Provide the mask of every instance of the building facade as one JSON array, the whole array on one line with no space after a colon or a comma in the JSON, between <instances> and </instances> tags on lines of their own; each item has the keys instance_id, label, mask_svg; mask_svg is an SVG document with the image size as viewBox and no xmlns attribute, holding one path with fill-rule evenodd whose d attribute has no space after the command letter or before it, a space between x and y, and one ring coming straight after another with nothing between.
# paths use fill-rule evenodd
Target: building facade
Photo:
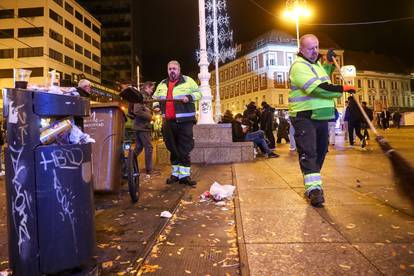
<instances>
[{"instance_id":1,"label":"building facade","mask_svg":"<svg viewBox=\"0 0 414 276\"><path fill-rule=\"evenodd\" d=\"M290 67L296 58L297 48L296 39L291 35L278 31L271 31L246 44L242 45L237 59L220 66L219 70L221 113L230 110L234 113L242 113L248 103L253 101L258 105L265 101L277 109L288 109L289 82L288 77ZM411 107L410 75L359 70L355 81L359 99L367 102L369 106L374 107L381 101L388 107ZM320 52L324 61L327 49L333 46L331 40L320 40ZM337 59L340 65L347 64L345 51L341 49L336 49ZM336 99L337 108L342 111L346 98L346 94L342 98ZM336 70L332 76L332 83L341 84L340 74ZM210 83L213 95L215 95L215 74L213 70ZM359 64L355 63L356 69Z\"/></svg>"},{"instance_id":2,"label":"building facade","mask_svg":"<svg viewBox=\"0 0 414 276\"><path fill-rule=\"evenodd\" d=\"M136 69L137 65L141 64L140 40L141 32L141 26L140 21L142 17L138 13L140 10L141 1L127 0L119 0L115 1L105 0L79 0L102 24L102 82L111 87L116 81L129 81L136 80Z\"/></svg>"},{"instance_id":3,"label":"building facade","mask_svg":"<svg viewBox=\"0 0 414 276\"><path fill-rule=\"evenodd\" d=\"M48 71L55 70L60 73L61 79L72 80L76 77L83 76L97 83L101 83L101 53L100 22L75 1L71 0L26 0L22 1L2 0L0 4L0 88L13 87L13 68L24 68L32 71L30 79L30 84L47 85Z\"/></svg>"}]
</instances>

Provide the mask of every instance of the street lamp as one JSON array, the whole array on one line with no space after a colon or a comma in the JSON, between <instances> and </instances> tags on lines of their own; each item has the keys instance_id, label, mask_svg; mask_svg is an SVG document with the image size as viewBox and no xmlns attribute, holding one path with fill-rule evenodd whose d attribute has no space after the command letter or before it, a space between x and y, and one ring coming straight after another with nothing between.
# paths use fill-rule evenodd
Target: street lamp
<instances>
[{"instance_id":1,"label":"street lamp","mask_svg":"<svg viewBox=\"0 0 414 276\"><path fill-rule=\"evenodd\" d=\"M297 41L298 51L299 49L299 21L300 17L308 17L312 14L311 13L307 6L306 0L287 0L286 3L286 9L284 12L284 17L291 20L295 20L296 28Z\"/></svg>"}]
</instances>

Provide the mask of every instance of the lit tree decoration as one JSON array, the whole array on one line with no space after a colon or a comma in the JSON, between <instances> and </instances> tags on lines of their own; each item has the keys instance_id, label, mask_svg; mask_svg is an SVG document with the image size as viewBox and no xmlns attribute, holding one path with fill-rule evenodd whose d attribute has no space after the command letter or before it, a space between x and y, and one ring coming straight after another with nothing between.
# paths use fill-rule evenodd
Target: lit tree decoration
<instances>
[{"instance_id":1,"label":"lit tree decoration","mask_svg":"<svg viewBox=\"0 0 414 276\"><path fill-rule=\"evenodd\" d=\"M221 109L219 89L219 71L218 65L220 60L223 64L227 60L233 60L236 56L236 50L233 46L233 32L230 28L230 19L227 13L227 7L226 0L207 0L205 5L206 11L206 27L207 47L208 61L210 62L214 61L215 65L216 96L215 99L215 121L218 122L221 120ZM197 52L197 56L199 59L199 52Z\"/></svg>"}]
</instances>

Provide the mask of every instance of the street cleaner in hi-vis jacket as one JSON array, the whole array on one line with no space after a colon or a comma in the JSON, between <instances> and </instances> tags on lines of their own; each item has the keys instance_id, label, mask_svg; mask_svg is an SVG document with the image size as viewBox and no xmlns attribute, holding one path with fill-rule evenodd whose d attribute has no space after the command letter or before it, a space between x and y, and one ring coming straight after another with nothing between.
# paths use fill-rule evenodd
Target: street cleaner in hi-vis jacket
<instances>
[{"instance_id":1,"label":"street cleaner in hi-vis jacket","mask_svg":"<svg viewBox=\"0 0 414 276\"><path fill-rule=\"evenodd\" d=\"M168 78L164 79L157 87L155 92L153 98L160 100L158 106L161 110L163 118L163 125L162 129L164 141L167 148L170 153L170 159L172 167L172 175L166 180L167 184L173 184L177 182L191 186L197 185L195 181L190 178L191 166L190 153L194 146L193 133L193 126L196 121L196 113L195 102L201 99L202 95L196 82L191 78L187 76L181 75L180 63L174 60L169 62L167 66L168 74Z\"/></svg>"},{"instance_id":2,"label":"street cleaner in hi-vis jacket","mask_svg":"<svg viewBox=\"0 0 414 276\"><path fill-rule=\"evenodd\" d=\"M336 55L332 49L328 50L327 57L328 63L322 65L320 61L321 56L319 53L319 42L317 36L310 34L306 34L300 38L300 46L297 58L291 67L289 75L291 86L288 101L290 119L295 131L295 139L301 170L304 178L305 194L312 206L318 207L322 207L324 202L324 197L322 187L321 171L328 147L328 121L335 117L335 103L334 99L342 96L344 92L355 93L355 87L347 85L335 85L330 82L330 75L334 70L333 59Z\"/></svg>"}]
</instances>

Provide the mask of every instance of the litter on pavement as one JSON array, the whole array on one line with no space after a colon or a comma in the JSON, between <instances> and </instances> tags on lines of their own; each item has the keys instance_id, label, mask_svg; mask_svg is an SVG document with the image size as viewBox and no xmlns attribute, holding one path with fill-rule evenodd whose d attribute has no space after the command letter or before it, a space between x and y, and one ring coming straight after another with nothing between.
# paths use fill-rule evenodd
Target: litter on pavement
<instances>
[{"instance_id":1,"label":"litter on pavement","mask_svg":"<svg viewBox=\"0 0 414 276\"><path fill-rule=\"evenodd\" d=\"M231 185L222 185L217 182L215 182L211 185L209 193L214 200L219 201L227 199L231 199L233 197L234 189L235 191L235 186ZM206 192L202 194L206 194Z\"/></svg>"},{"instance_id":2,"label":"litter on pavement","mask_svg":"<svg viewBox=\"0 0 414 276\"><path fill-rule=\"evenodd\" d=\"M168 211L163 211L162 213L161 211L160 217L165 218L171 218L172 216L172 214Z\"/></svg>"}]
</instances>

